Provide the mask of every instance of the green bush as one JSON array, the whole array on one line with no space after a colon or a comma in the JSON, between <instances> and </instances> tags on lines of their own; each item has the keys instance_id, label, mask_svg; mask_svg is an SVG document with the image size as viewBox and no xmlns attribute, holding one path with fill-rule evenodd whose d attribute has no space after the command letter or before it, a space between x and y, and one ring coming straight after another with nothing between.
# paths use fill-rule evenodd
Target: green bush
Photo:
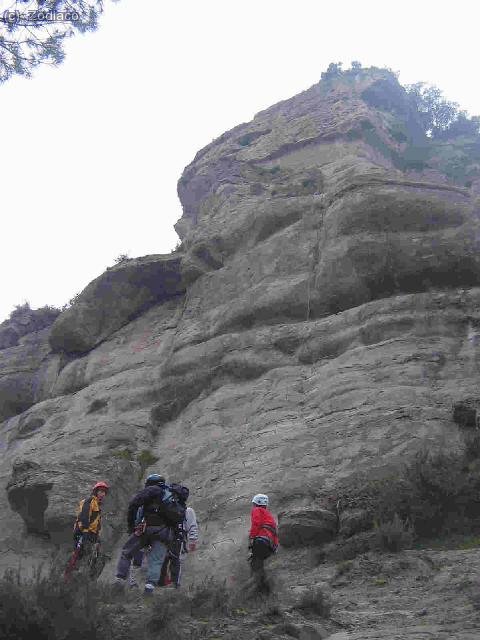
<instances>
[{"instance_id":1,"label":"green bush","mask_svg":"<svg viewBox=\"0 0 480 640\"><path fill-rule=\"evenodd\" d=\"M337 563L335 571L334 579L336 579L344 575L348 574L351 570L353 565L352 560L342 560Z\"/></svg>"},{"instance_id":2,"label":"green bush","mask_svg":"<svg viewBox=\"0 0 480 640\"><path fill-rule=\"evenodd\" d=\"M15 305L15 309L10 313L9 318L12 321L19 320L27 314L27 318L33 323L36 329L40 329L53 323L60 313L60 309L50 305L45 305L37 309L32 309L28 301L23 304Z\"/></svg>"},{"instance_id":3,"label":"green bush","mask_svg":"<svg viewBox=\"0 0 480 640\"><path fill-rule=\"evenodd\" d=\"M31 311L30 302L26 301L22 304L15 305L15 309L10 313L10 319L15 319L16 317L20 317L26 312Z\"/></svg>"},{"instance_id":4,"label":"green bush","mask_svg":"<svg viewBox=\"0 0 480 640\"><path fill-rule=\"evenodd\" d=\"M140 452L137 456L137 461L140 465L141 469L141 475L143 475L144 471L149 467L156 463L159 458L153 455L150 450L146 449Z\"/></svg>"},{"instance_id":5,"label":"green bush","mask_svg":"<svg viewBox=\"0 0 480 640\"><path fill-rule=\"evenodd\" d=\"M231 594L227 588L225 580L220 581L212 577L208 577L203 580L201 584L196 587L192 590L190 599L191 615L200 617L221 614L225 615L229 613L230 609L230 600Z\"/></svg>"},{"instance_id":6,"label":"green bush","mask_svg":"<svg viewBox=\"0 0 480 640\"><path fill-rule=\"evenodd\" d=\"M249 132L240 137L237 141L237 143L241 146L247 146L254 140L258 137L258 133L256 132Z\"/></svg>"},{"instance_id":7,"label":"green bush","mask_svg":"<svg viewBox=\"0 0 480 640\"><path fill-rule=\"evenodd\" d=\"M480 434L472 433L464 434L464 448L460 452L440 451L436 453L425 450L418 452L412 461L406 465L398 475L364 485L352 498L354 505L367 508L377 522L390 531L394 523L399 535L401 527L400 522L408 522L409 526L401 536L404 543L413 532L417 537L426 539L452 533L468 534L480 525Z\"/></svg>"},{"instance_id":8,"label":"green bush","mask_svg":"<svg viewBox=\"0 0 480 640\"><path fill-rule=\"evenodd\" d=\"M83 640L87 637L91 640L108 640L120 637L114 631L115 618L105 609L106 593L104 587L81 580L73 580L66 584L60 572L53 570L47 575L37 574L33 580L24 580L18 572L8 571L0 580L0 637L4 640Z\"/></svg>"},{"instance_id":9,"label":"green bush","mask_svg":"<svg viewBox=\"0 0 480 640\"><path fill-rule=\"evenodd\" d=\"M124 449L113 452L113 457L123 460L127 460L132 461L133 459L133 452L129 449Z\"/></svg>"},{"instance_id":10,"label":"green bush","mask_svg":"<svg viewBox=\"0 0 480 640\"><path fill-rule=\"evenodd\" d=\"M339 77L343 74L342 66L342 62L333 63L332 61L329 65L326 71L321 73L321 80L327 80L331 78Z\"/></svg>"},{"instance_id":11,"label":"green bush","mask_svg":"<svg viewBox=\"0 0 480 640\"><path fill-rule=\"evenodd\" d=\"M145 623L146 637L158 640L165 638L172 640L180 639L182 635L177 625L180 616L189 613L189 608L185 606L188 599L184 594L180 595L169 592L164 594L161 600L155 603L148 613L145 619Z\"/></svg>"},{"instance_id":12,"label":"green bush","mask_svg":"<svg viewBox=\"0 0 480 640\"><path fill-rule=\"evenodd\" d=\"M127 255L129 254L121 254L115 258L114 261L115 264L119 264L124 263L131 260L131 258Z\"/></svg>"},{"instance_id":13,"label":"green bush","mask_svg":"<svg viewBox=\"0 0 480 640\"><path fill-rule=\"evenodd\" d=\"M414 540L414 533L413 528L410 524L406 523L395 513L393 520L377 524L376 529L376 542L379 549L392 552L397 552L405 548L410 548Z\"/></svg>"},{"instance_id":14,"label":"green bush","mask_svg":"<svg viewBox=\"0 0 480 640\"><path fill-rule=\"evenodd\" d=\"M65 304L62 306L61 310L62 312L68 309L79 301L81 293L82 292L78 292Z\"/></svg>"},{"instance_id":15,"label":"green bush","mask_svg":"<svg viewBox=\"0 0 480 640\"><path fill-rule=\"evenodd\" d=\"M389 128L389 133L396 141L400 143L408 141L409 137L409 133L407 128L404 123L399 121L394 121Z\"/></svg>"},{"instance_id":16,"label":"green bush","mask_svg":"<svg viewBox=\"0 0 480 640\"><path fill-rule=\"evenodd\" d=\"M18 572L10 571L0 578L0 639L5 640L111 640L178 640L182 638L200 638L217 637L217 628L225 628L222 619L237 615L245 615L248 611L243 608L233 609L234 601L237 607L249 606L249 610L273 621L283 616L273 600L248 597L245 577L248 572L248 566L244 559L236 572L236 587L228 588L225 581L207 577L200 583L181 590L162 590L161 596L145 602L143 596L133 591L115 592L111 586L85 580L81 575L74 574L67 583L63 578L64 565L60 564L49 572L40 572L32 579L23 579ZM320 611L325 609L316 602L305 606L305 610L313 608Z\"/></svg>"}]
</instances>

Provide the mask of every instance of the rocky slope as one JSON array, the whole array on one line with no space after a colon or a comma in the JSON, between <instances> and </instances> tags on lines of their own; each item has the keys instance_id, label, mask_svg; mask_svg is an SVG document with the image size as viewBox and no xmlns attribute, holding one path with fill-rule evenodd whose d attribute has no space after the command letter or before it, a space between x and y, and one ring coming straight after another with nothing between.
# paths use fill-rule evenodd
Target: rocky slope
<instances>
[{"instance_id":1,"label":"rocky slope","mask_svg":"<svg viewBox=\"0 0 480 640\"><path fill-rule=\"evenodd\" d=\"M234 128L200 151L179 180L179 193L185 213L175 227L183 241L181 249L168 256L149 256L118 264L89 285L51 327L25 336L0 351L1 392L0 475L6 490L0 494L2 520L0 565L6 567L21 557L32 563L69 539L75 504L97 477L106 478L115 486L107 505L105 544L116 545L124 530L123 507L145 471L157 469L188 485L204 531L204 542L193 564L227 571L229 561L243 554L250 498L257 491L269 492L289 548L331 540L338 532L338 515L333 507L339 490L361 476L373 477L390 471L426 444L433 449L446 442L454 449L461 439L452 418L452 402L477 394L480 327L479 180L472 169L468 187L457 183L438 166L422 167L410 160L422 134L404 93L392 75L376 68L325 81L256 115L252 122Z\"/></svg>"}]
</instances>

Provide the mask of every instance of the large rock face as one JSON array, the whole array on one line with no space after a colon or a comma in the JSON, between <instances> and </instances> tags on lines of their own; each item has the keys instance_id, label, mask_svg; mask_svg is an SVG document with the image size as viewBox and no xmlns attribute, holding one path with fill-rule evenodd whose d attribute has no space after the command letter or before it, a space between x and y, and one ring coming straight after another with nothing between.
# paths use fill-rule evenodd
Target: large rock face
<instances>
[{"instance_id":1,"label":"large rock face","mask_svg":"<svg viewBox=\"0 0 480 640\"><path fill-rule=\"evenodd\" d=\"M150 256L134 259L127 259L107 271L91 283L86 288L78 297L75 304L65 311L56 321L51 331L50 341L53 351L79 354L87 352L114 333L118 329L156 303L184 293L184 289L181 284L179 256L174 255L168 256Z\"/></svg>"},{"instance_id":2,"label":"large rock face","mask_svg":"<svg viewBox=\"0 0 480 640\"><path fill-rule=\"evenodd\" d=\"M105 477L115 485L107 507L106 542L112 545L124 529L122 506L151 461L143 452L147 450L159 460L149 466L188 485L206 537L197 561L216 556L219 565L244 543L250 496L259 491L270 494L274 511L285 513L284 522L291 523L295 513L316 524L328 522L328 539L335 533L332 519L311 511L313 507L331 510L338 487L359 473L375 474L399 464L425 443L458 442L458 428L452 419L452 402L476 395L478 385L480 308L479 207L474 190L454 183L438 170L408 171L408 152L421 134L401 88L389 74L368 70L334 82L324 82L257 115L251 123L238 126L199 152L178 183L184 214L176 227L183 241L181 253L142 259L112 269L86 288L75 305L58 318L49 334L50 347L41 333L31 355L24 344L21 356L35 372L38 390L24 406L6 398L2 406L0 471L6 490L0 498L4 565L20 554L46 554L53 543L68 541L75 504L93 481ZM0 353L11 366L5 375L15 376L15 346ZM399 142L398 123L408 132Z\"/></svg>"}]
</instances>

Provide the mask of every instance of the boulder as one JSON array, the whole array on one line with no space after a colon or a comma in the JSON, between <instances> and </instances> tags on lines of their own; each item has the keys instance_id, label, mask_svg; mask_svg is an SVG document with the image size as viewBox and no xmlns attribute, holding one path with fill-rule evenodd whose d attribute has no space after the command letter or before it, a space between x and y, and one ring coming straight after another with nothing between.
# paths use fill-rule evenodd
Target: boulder
<instances>
[{"instance_id":1,"label":"boulder","mask_svg":"<svg viewBox=\"0 0 480 640\"><path fill-rule=\"evenodd\" d=\"M17 415L31 407L37 401L42 399L52 381L52 375L56 375L51 366L50 346L48 342L49 328L33 332L21 338L18 344L0 351L0 423L7 418Z\"/></svg>"},{"instance_id":2,"label":"boulder","mask_svg":"<svg viewBox=\"0 0 480 640\"><path fill-rule=\"evenodd\" d=\"M325 509L303 508L295 508L279 514L279 536L281 545L285 547L300 547L312 545L321 545L335 537L337 530L337 518L335 514Z\"/></svg>"},{"instance_id":3,"label":"boulder","mask_svg":"<svg viewBox=\"0 0 480 640\"><path fill-rule=\"evenodd\" d=\"M360 555L368 552L372 550L378 550L378 535L376 531L365 531L354 535L346 539L339 538L329 543L323 548L322 552L323 558L330 562L339 562L353 559Z\"/></svg>"},{"instance_id":4,"label":"boulder","mask_svg":"<svg viewBox=\"0 0 480 640\"><path fill-rule=\"evenodd\" d=\"M346 537L349 537L360 532L370 529L373 524L371 515L365 509L346 509L340 513L339 520L339 535Z\"/></svg>"},{"instance_id":5,"label":"boulder","mask_svg":"<svg viewBox=\"0 0 480 640\"><path fill-rule=\"evenodd\" d=\"M19 335L15 328L11 326L0 327L0 350L9 348L17 345L18 343Z\"/></svg>"},{"instance_id":6,"label":"boulder","mask_svg":"<svg viewBox=\"0 0 480 640\"><path fill-rule=\"evenodd\" d=\"M50 338L50 343L53 351L78 354L87 352L128 322L155 304L180 295L185 291L181 281L180 266L181 258L177 255L171 255L155 255L124 261L109 269L86 287L77 298L74 304L60 315L52 327Z\"/></svg>"}]
</instances>

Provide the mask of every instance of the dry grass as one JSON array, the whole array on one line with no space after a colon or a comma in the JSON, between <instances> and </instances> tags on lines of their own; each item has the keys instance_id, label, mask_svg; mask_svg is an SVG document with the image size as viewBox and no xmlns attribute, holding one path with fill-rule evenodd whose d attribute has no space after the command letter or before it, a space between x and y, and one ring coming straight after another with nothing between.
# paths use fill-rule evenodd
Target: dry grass
<instances>
[{"instance_id":1,"label":"dry grass","mask_svg":"<svg viewBox=\"0 0 480 640\"><path fill-rule=\"evenodd\" d=\"M326 619L330 618L332 605L330 599L321 588L316 588L314 589L310 589L303 594L299 601L294 607L296 609L304 613L312 613Z\"/></svg>"}]
</instances>

